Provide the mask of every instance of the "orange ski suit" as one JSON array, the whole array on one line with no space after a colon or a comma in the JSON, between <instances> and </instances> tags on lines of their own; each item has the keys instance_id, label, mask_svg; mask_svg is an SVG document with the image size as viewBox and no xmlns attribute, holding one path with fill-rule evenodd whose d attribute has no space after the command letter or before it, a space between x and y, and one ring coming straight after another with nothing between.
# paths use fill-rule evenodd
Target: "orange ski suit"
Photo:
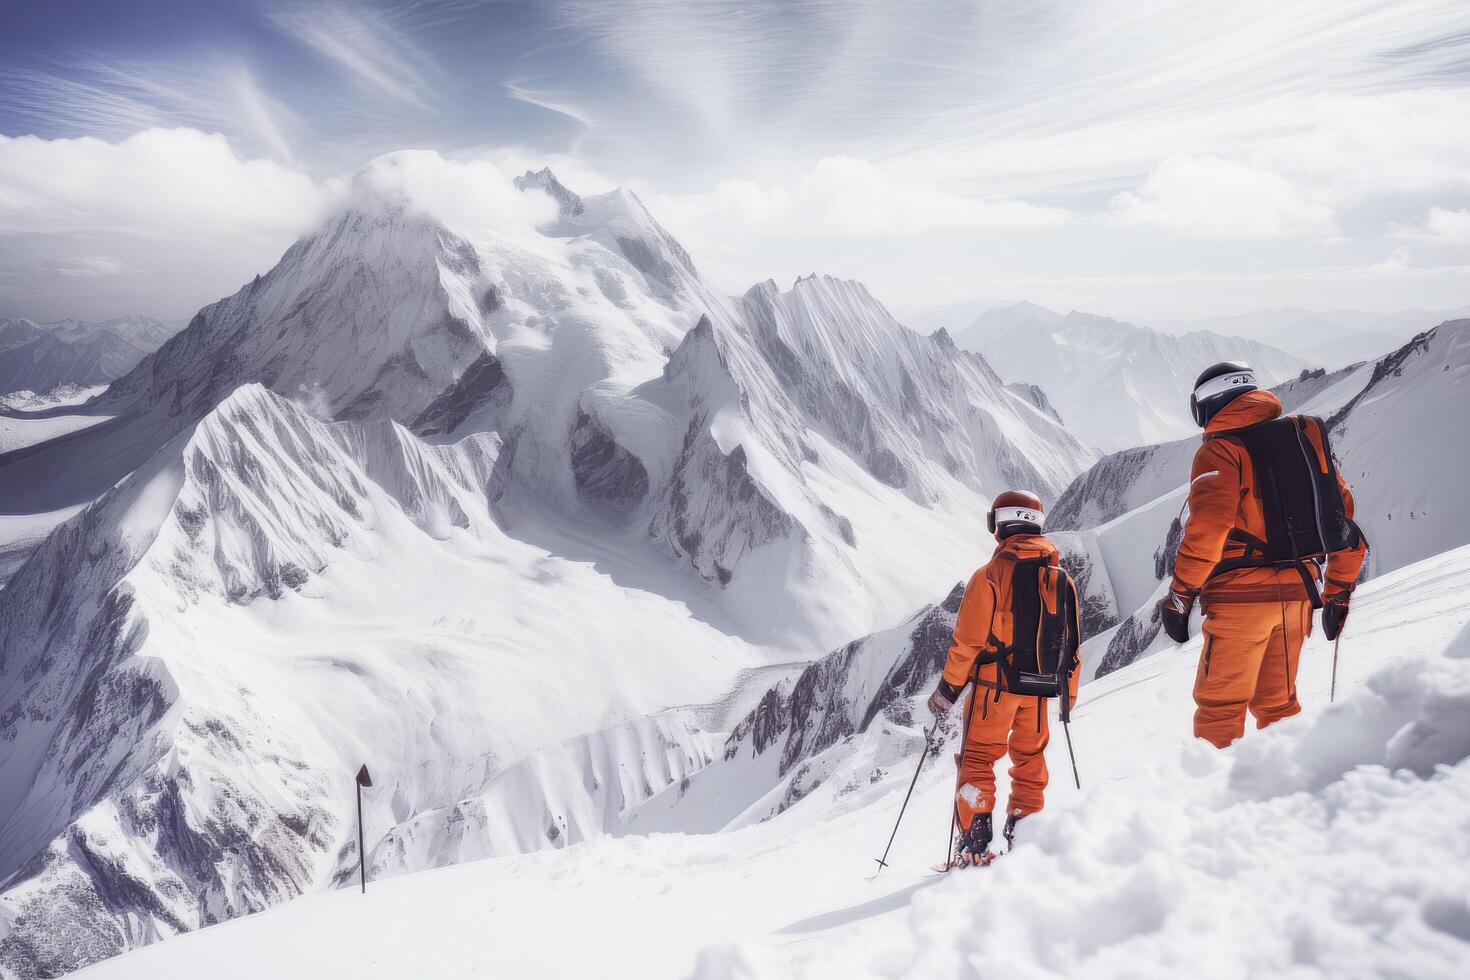
<instances>
[{"instance_id":1,"label":"orange ski suit","mask_svg":"<svg viewBox=\"0 0 1470 980\"><path fill-rule=\"evenodd\" d=\"M1171 588L1178 595L1200 598L1205 616L1204 636L1195 685L1194 734L1222 748L1243 735L1247 709L1260 728L1300 712L1295 685L1300 652L1312 623L1312 606L1300 571L1293 567L1249 567L1209 577L1220 560L1245 554L1244 545L1228 537L1236 527L1258 539L1266 536L1265 519L1250 456L1240 444L1216 436L1275 419L1282 414L1282 404L1272 393L1257 390L1233 400L1211 420L1193 462L1188 498L1188 518ZM1353 590L1366 556L1366 544L1329 554L1324 598ZM1352 495L1339 473L1339 483L1349 520L1355 512ZM1326 458L1324 449L1313 429L1309 433L1320 462Z\"/></svg>"},{"instance_id":2,"label":"orange ski suit","mask_svg":"<svg viewBox=\"0 0 1470 980\"><path fill-rule=\"evenodd\" d=\"M1000 544L990 562L973 575L965 591L942 680L958 690L974 679L980 683L972 688L965 714L969 721L960 758L956 807L962 829L970 827L976 814L994 810L996 785L993 763L1009 752L1011 788L1006 812L1020 817L1043 810L1048 774L1044 753L1050 738L1046 700L996 691L1000 668L994 663L975 664L980 655L1012 642L1011 579L1015 566L1013 559L1047 559L1050 565L1060 564L1057 548L1042 535L1015 535ZM1072 672L1071 695L1075 703L1078 671Z\"/></svg>"}]
</instances>

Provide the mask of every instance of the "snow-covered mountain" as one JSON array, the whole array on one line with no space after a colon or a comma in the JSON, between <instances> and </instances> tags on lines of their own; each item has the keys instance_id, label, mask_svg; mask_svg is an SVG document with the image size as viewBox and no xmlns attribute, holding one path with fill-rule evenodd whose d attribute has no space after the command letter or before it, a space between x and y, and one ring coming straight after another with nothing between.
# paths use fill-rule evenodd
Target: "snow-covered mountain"
<instances>
[{"instance_id":1,"label":"snow-covered mountain","mask_svg":"<svg viewBox=\"0 0 1470 980\"><path fill-rule=\"evenodd\" d=\"M0 319L0 395L27 390L41 394L66 385L90 386L103 385L131 370L143 357L160 347L176 330L163 322L145 316L127 316L99 322L68 320L40 324L24 319Z\"/></svg>"},{"instance_id":2,"label":"snow-covered mountain","mask_svg":"<svg viewBox=\"0 0 1470 980\"><path fill-rule=\"evenodd\" d=\"M1289 308L1161 324L1167 329L1177 332L1204 330L1258 341L1289 352L1309 363L1338 368L1363 360L1376 360L1399 348L1412 337L1446 321L1470 317L1470 306L1457 309L1436 311L1408 310L1389 313L1344 310L1320 312Z\"/></svg>"},{"instance_id":3,"label":"snow-covered mountain","mask_svg":"<svg viewBox=\"0 0 1470 980\"><path fill-rule=\"evenodd\" d=\"M1055 495L1095 457L1050 417L1004 386L981 358L901 327L861 286L820 276L728 298L707 286L689 257L626 190L580 199L545 172L522 178L522 194L552 198L541 226L452 231L393 188L391 157L360 178L351 206L238 293L202 310L189 326L80 410L105 421L0 457L0 501L17 516L87 505L57 527L0 593L0 965L44 975L271 905L328 882L356 859L351 774L367 761L392 814L369 841L375 865L406 868L424 839L441 858L545 847L608 829L620 813L706 763L712 742L675 709L723 700L748 671L805 658L892 622L972 569L990 493L1018 482ZM478 851L444 844L468 812L501 829ZM504 794L542 801L506 830Z\"/></svg>"},{"instance_id":4,"label":"snow-covered mountain","mask_svg":"<svg viewBox=\"0 0 1470 980\"><path fill-rule=\"evenodd\" d=\"M1470 541L1470 507L1457 488L1468 477L1450 421L1470 417L1470 319L1442 323L1380 360L1328 373L1313 372L1275 388L1288 411L1326 418L1339 467L1355 495L1358 521L1371 543L1366 576L1381 575ZM1089 641L1089 667L1107 673L1165 645L1154 608L1172 568L1188 474L1197 438L1114 453L1100 460L1062 495L1049 517L1049 526L1069 550L1089 557L1084 563L1103 570L1115 595L1118 627Z\"/></svg>"},{"instance_id":5,"label":"snow-covered mountain","mask_svg":"<svg viewBox=\"0 0 1470 980\"><path fill-rule=\"evenodd\" d=\"M1089 445L1108 451L1149 444L1187 435L1194 427L1186 404L1195 379L1203 368L1222 360L1243 360L1253 365L1266 384L1283 382L1307 366L1300 359L1260 343L1202 331L1177 336L1096 315L1074 311L1063 315L1028 302L988 311L955 335L955 342L963 349L979 352L1007 381L1033 383L1042 389L1073 434Z\"/></svg>"}]
</instances>

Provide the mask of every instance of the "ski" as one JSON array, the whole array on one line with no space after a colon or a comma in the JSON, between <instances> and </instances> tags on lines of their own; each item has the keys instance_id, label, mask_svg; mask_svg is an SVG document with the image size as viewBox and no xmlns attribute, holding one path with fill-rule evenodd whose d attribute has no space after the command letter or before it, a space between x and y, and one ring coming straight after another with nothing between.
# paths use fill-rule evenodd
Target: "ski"
<instances>
[{"instance_id":1,"label":"ski","mask_svg":"<svg viewBox=\"0 0 1470 980\"><path fill-rule=\"evenodd\" d=\"M977 857L966 859L956 859L946 863L932 865L931 870L938 874L943 874L953 870L960 870L973 867L987 867L1002 855L997 852L988 851Z\"/></svg>"}]
</instances>

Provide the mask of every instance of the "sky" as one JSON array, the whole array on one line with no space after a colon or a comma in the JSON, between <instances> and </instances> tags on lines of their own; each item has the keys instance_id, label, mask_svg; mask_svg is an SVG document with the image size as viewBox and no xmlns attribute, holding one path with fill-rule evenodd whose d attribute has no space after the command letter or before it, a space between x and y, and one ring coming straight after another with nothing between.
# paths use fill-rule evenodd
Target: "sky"
<instances>
[{"instance_id":1,"label":"sky","mask_svg":"<svg viewBox=\"0 0 1470 980\"><path fill-rule=\"evenodd\" d=\"M691 253L704 273L731 293L770 277L782 285L813 271L859 279L899 314L968 301L1021 299L1152 322L1274 309L1447 309L1470 304L1470 7L1461 0L1197 0L982 0L975 2L628 0L413 0L391 3L10 0L0 36L0 316L99 318L137 312L179 321L263 271L339 202L353 174L382 153L427 148L499 181L544 164L583 194L629 185Z\"/></svg>"}]
</instances>

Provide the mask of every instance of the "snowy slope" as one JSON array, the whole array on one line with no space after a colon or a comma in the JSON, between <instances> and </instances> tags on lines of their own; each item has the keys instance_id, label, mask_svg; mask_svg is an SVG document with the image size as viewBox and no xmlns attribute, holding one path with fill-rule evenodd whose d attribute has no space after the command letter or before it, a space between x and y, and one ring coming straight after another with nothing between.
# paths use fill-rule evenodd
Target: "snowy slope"
<instances>
[{"instance_id":1,"label":"snowy slope","mask_svg":"<svg viewBox=\"0 0 1470 980\"><path fill-rule=\"evenodd\" d=\"M1464 451L1463 421L1470 417L1470 320L1456 320L1421 335L1376 364L1365 387L1351 401L1331 414L1332 436L1342 472L1354 489L1360 523L1372 544L1371 574L1394 569L1446 547L1470 541L1470 496L1463 491L1470 479L1470 463Z\"/></svg>"},{"instance_id":2,"label":"snowy slope","mask_svg":"<svg viewBox=\"0 0 1470 980\"><path fill-rule=\"evenodd\" d=\"M504 974L545 976L734 977L1192 976L1463 976L1470 952L1470 735L1462 721L1470 705L1470 551L1461 549L1375 580L1360 595L1343 651L1336 705L1327 705L1331 649L1319 636L1308 641L1300 687L1307 711L1220 753L1190 738L1191 689L1199 643L1086 685L1072 727L1084 789L1072 788L1060 738L1049 749L1053 778L1046 811L1023 826L1018 849L988 870L936 877L925 872L943 853L953 773L946 750L925 766L884 873L871 877L917 759L918 728L894 720L838 742L812 758L835 776L770 820L719 833L594 839L566 849L490 860L372 884L365 898L351 888L323 891L278 909L122 956L80 974L91 979L209 975L223 978Z\"/></svg>"},{"instance_id":3,"label":"snowy slope","mask_svg":"<svg viewBox=\"0 0 1470 980\"><path fill-rule=\"evenodd\" d=\"M677 581L659 593L616 585L615 576L509 538L493 522L500 440L477 434L450 446L427 446L395 423L322 423L260 386L247 386L85 512L63 525L6 587L0 611L0 677L4 677L0 769L0 877L8 925L0 944L0 963L72 965L290 898L328 875L355 840L348 823L351 772L365 759L403 817L483 792L494 776L550 743L652 713L683 699L717 698L758 655L705 620L717 615L692 597L673 603Z\"/></svg>"},{"instance_id":4,"label":"snowy slope","mask_svg":"<svg viewBox=\"0 0 1470 980\"><path fill-rule=\"evenodd\" d=\"M979 352L1007 381L1039 384L1074 434L1084 442L1107 451L1165 441L1187 435L1194 429L1186 404L1195 379L1203 368L1221 360L1243 360L1253 365L1266 383L1275 384L1299 373L1305 365L1299 359L1263 344L1203 331L1174 336L1100 316L1074 311L1063 316L1030 303L988 311L955 337L960 347Z\"/></svg>"},{"instance_id":5,"label":"snowy slope","mask_svg":"<svg viewBox=\"0 0 1470 980\"><path fill-rule=\"evenodd\" d=\"M176 330L156 319L140 316L127 316L100 322L69 320L40 324L24 319L0 319L0 395L25 390L44 393L61 386L72 385L90 386L103 385L128 372L145 356L163 344Z\"/></svg>"}]
</instances>

